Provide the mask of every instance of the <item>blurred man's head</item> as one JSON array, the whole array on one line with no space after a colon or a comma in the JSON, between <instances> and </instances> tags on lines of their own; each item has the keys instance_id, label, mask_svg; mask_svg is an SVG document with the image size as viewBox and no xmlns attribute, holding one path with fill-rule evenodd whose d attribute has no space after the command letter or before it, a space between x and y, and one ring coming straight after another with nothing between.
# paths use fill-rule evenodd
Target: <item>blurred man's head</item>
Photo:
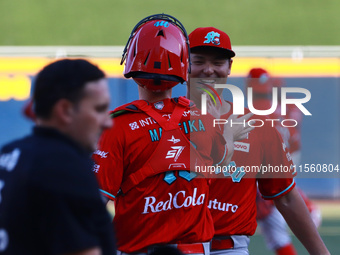
<instances>
[{"instance_id":1,"label":"blurred man's head","mask_svg":"<svg viewBox=\"0 0 340 255\"><path fill-rule=\"evenodd\" d=\"M265 95L271 93L272 91L272 79L268 71L262 68L252 68L249 72L246 78L246 86L247 88L251 87L253 89L253 93L256 94L261 94Z\"/></svg>"},{"instance_id":2,"label":"blurred man's head","mask_svg":"<svg viewBox=\"0 0 340 255\"><path fill-rule=\"evenodd\" d=\"M272 91L274 87L278 88L283 86L284 84L283 80L277 77L273 77L266 69L259 67L254 68L250 69L245 81L246 87L246 91L248 91L248 88L252 88L252 93L254 98L272 98Z\"/></svg>"},{"instance_id":3,"label":"blurred man's head","mask_svg":"<svg viewBox=\"0 0 340 255\"><path fill-rule=\"evenodd\" d=\"M64 59L45 66L37 75L33 92L33 103L38 125L41 125L55 128L69 136L87 150L91 151L95 149L97 141L102 130L111 126L111 121L107 113L110 102L110 97L107 82L105 75L98 67L85 60L79 59L74 60Z\"/></svg>"},{"instance_id":4,"label":"blurred man's head","mask_svg":"<svg viewBox=\"0 0 340 255\"><path fill-rule=\"evenodd\" d=\"M189 53L188 38L185 30L181 23L173 17L165 14L157 14L145 18L136 25L131 34L123 54L122 63L126 60L124 75L127 78L133 78L140 86L152 91L157 92L167 90L178 84L187 81L189 66Z\"/></svg>"}]
</instances>

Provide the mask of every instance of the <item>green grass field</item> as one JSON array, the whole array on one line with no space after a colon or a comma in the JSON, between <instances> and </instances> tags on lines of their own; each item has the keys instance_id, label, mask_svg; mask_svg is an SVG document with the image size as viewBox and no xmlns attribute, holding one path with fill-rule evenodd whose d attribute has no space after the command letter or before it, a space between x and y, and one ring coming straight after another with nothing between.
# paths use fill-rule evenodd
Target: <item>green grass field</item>
<instances>
[{"instance_id":1,"label":"green grass field","mask_svg":"<svg viewBox=\"0 0 340 255\"><path fill-rule=\"evenodd\" d=\"M324 241L331 254L340 254L340 247L339 243L340 237L340 219L324 219L322 225L319 230L320 234ZM257 232L251 239L249 249L251 255L274 255L274 253L269 251L265 249L265 243L263 237ZM296 248L299 255L307 255L308 253L301 244L295 236L292 236L293 243Z\"/></svg>"},{"instance_id":2,"label":"green grass field","mask_svg":"<svg viewBox=\"0 0 340 255\"><path fill-rule=\"evenodd\" d=\"M215 26L226 31L231 37L233 45L337 45L340 41L339 27L340 23L340 16L337 12L340 8L340 0L329 0L319 1L315 0L305 1L288 0L284 1L272 0L240 0L236 1L226 0L173 0L169 1L159 0L70 0L27 0L0 0L0 45L121 45L125 44L131 30L139 20L149 15L163 12L174 16L182 22L189 32L200 26Z\"/></svg>"},{"instance_id":3,"label":"green grass field","mask_svg":"<svg viewBox=\"0 0 340 255\"><path fill-rule=\"evenodd\" d=\"M322 212L323 218L322 224L319 229L320 234L331 254L340 254L340 247L339 243L340 239L340 201L336 202L331 202L317 201L316 203L319 205ZM249 249L251 255L274 255L274 253L267 250L265 244L263 237L257 232L251 239ZM308 255L308 253L302 245L295 236L292 236L293 243L299 255Z\"/></svg>"}]
</instances>

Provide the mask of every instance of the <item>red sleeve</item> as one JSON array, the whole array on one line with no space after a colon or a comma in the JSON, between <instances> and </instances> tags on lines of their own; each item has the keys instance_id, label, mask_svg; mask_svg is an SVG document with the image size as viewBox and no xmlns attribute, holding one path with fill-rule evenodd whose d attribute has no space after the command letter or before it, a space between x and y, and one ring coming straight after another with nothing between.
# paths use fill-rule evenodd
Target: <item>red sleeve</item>
<instances>
[{"instance_id":1,"label":"red sleeve","mask_svg":"<svg viewBox=\"0 0 340 255\"><path fill-rule=\"evenodd\" d=\"M259 192L257 190L256 197L256 201L257 213L256 218L257 220L261 220L267 217L272 211L274 207L274 205L273 200L264 200L261 196Z\"/></svg>"},{"instance_id":2,"label":"red sleeve","mask_svg":"<svg viewBox=\"0 0 340 255\"><path fill-rule=\"evenodd\" d=\"M215 130L215 135L213 141L213 146L211 151L211 155L213 159L214 164L221 165L219 164L223 163L226 158L228 153L228 149L227 144L224 138L223 134L224 130L224 126L218 125L212 128L216 129Z\"/></svg>"},{"instance_id":3,"label":"red sleeve","mask_svg":"<svg viewBox=\"0 0 340 255\"><path fill-rule=\"evenodd\" d=\"M286 194L292 190L295 186L295 182L293 178L296 174L291 157L286 146L281 137L278 131L269 124L264 127L264 132L263 139L262 148L264 155L264 163L262 167L263 172L258 176L259 189L263 198L266 199L276 199Z\"/></svg>"},{"instance_id":4,"label":"red sleeve","mask_svg":"<svg viewBox=\"0 0 340 255\"><path fill-rule=\"evenodd\" d=\"M103 132L98 144L98 147L93 156L95 163L94 171L98 181L100 188L101 193L107 197L111 200L114 200L119 190L122 181L123 171L123 151L124 133L120 126L116 124L118 117L113 120L113 127Z\"/></svg>"},{"instance_id":5,"label":"red sleeve","mask_svg":"<svg viewBox=\"0 0 340 255\"><path fill-rule=\"evenodd\" d=\"M199 125L204 132L196 132L190 133L190 140L196 145L197 149L200 154L206 161L207 165L211 166L212 165L218 165L222 163L225 159L227 155L228 151L225 140L223 135L224 127L223 125L219 125L213 126L213 122L214 118L210 115L206 115L199 119L198 120Z\"/></svg>"}]
</instances>

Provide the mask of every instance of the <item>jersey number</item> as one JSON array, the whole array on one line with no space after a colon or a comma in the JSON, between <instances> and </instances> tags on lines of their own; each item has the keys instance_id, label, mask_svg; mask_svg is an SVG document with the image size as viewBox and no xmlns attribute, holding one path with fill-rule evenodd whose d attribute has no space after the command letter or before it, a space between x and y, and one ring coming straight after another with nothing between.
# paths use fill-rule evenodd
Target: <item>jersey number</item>
<instances>
[{"instance_id":1,"label":"jersey number","mask_svg":"<svg viewBox=\"0 0 340 255\"><path fill-rule=\"evenodd\" d=\"M193 179L197 176L197 174L193 172L182 170L180 171L178 171L178 176L190 182ZM170 171L166 172L163 180L169 184L172 184L177 178L174 173L174 171Z\"/></svg>"},{"instance_id":2,"label":"jersey number","mask_svg":"<svg viewBox=\"0 0 340 255\"><path fill-rule=\"evenodd\" d=\"M223 175L226 177L231 177L233 182L240 182L241 180L244 176L246 174L243 167L237 167L235 162L233 161L231 161L227 167L227 171L223 171ZM217 171L214 173L218 174L222 171ZM230 168L232 171L232 173L230 173Z\"/></svg>"}]
</instances>

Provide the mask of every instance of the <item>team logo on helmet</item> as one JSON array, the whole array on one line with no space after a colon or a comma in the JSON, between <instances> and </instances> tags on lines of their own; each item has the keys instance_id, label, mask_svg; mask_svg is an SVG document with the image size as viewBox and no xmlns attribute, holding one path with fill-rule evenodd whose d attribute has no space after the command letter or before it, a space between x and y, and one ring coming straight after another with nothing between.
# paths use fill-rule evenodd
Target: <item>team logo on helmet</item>
<instances>
[{"instance_id":1,"label":"team logo on helmet","mask_svg":"<svg viewBox=\"0 0 340 255\"><path fill-rule=\"evenodd\" d=\"M219 45L220 43L220 34L216 32L212 31L206 34L208 35L205 36L206 40L202 43L208 43L206 44L213 43L215 45Z\"/></svg>"}]
</instances>

